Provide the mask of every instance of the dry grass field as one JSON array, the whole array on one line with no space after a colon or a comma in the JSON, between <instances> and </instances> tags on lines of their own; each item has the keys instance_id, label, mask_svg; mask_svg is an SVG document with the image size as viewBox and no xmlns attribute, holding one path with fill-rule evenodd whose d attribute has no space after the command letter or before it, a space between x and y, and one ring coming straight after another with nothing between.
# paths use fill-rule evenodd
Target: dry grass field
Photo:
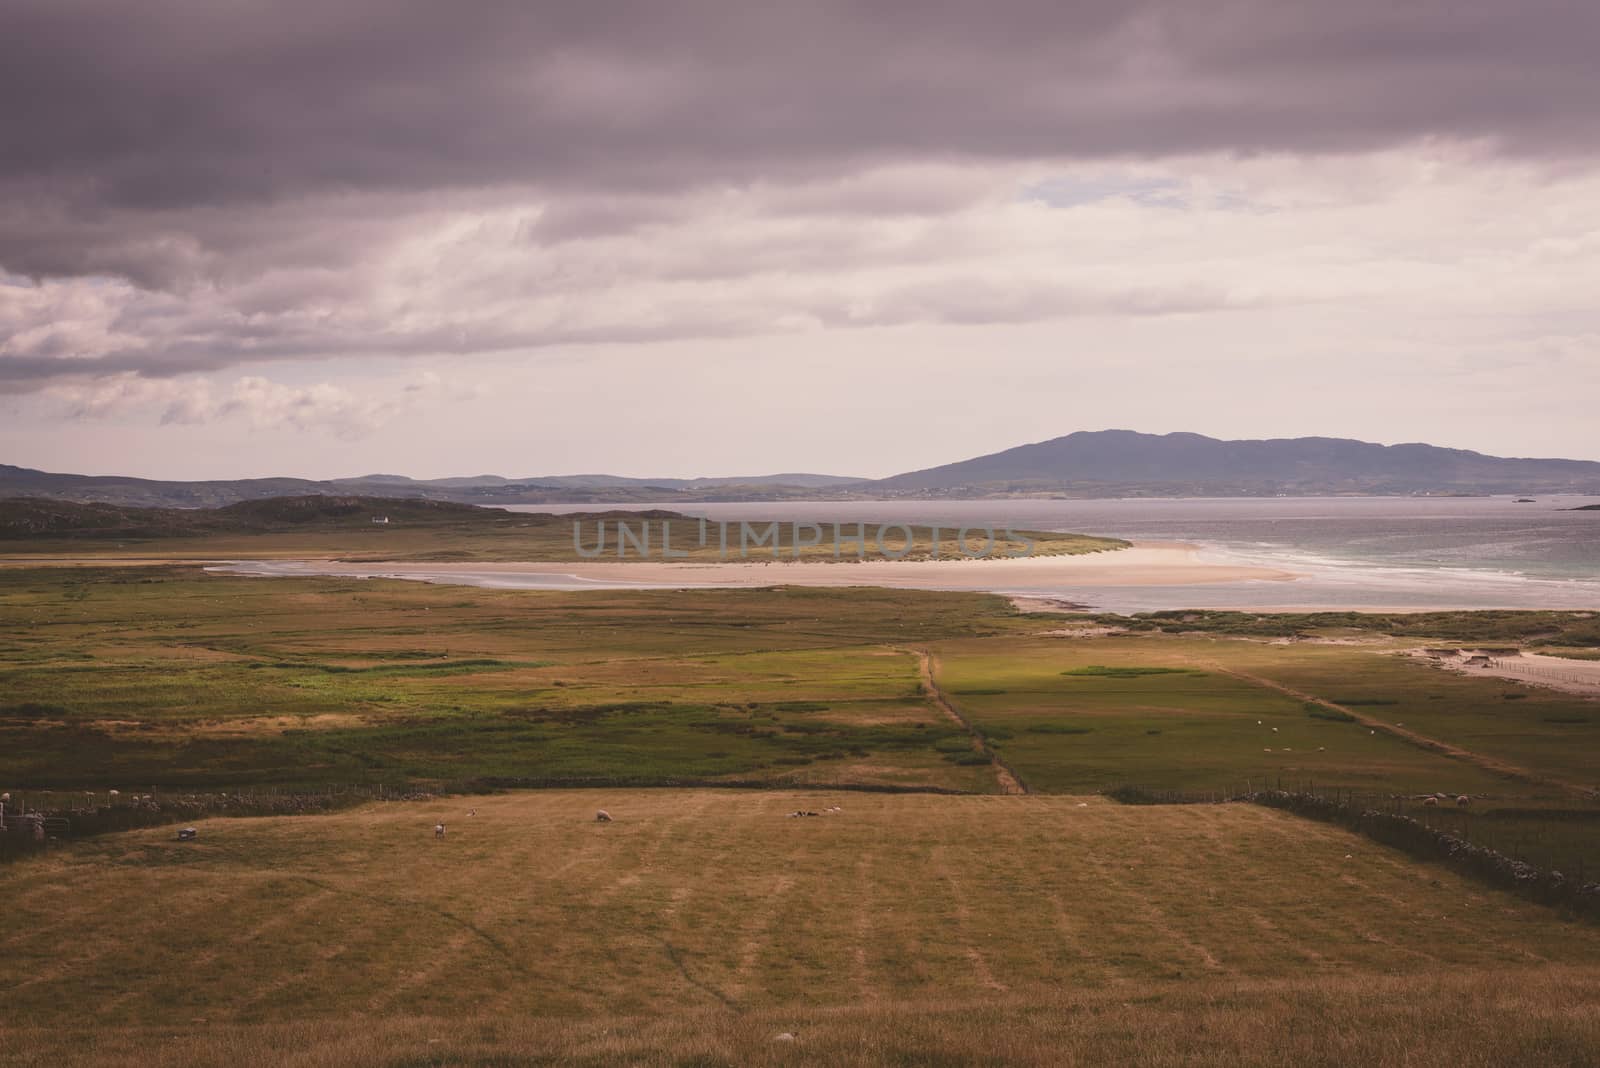
<instances>
[{"instance_id":1,"label":"dry grass field","mask_svg":"<svg viewBox=\"0 0 1600 1068\"><path fill-rule=\"evenodd\" d=\"M1600 932L1333 829L1249 805L1126 808L1097 797L908 796L779 791L549 791L379 804L330 816L203 822L197 842L179 843L166 828L108 836L0 870L0 956L5 962L0 1065L275 1063L295 1064L746 1063L1304 1063L1586 1064L1600 1048Z\"/></svg>"}]
</instances>

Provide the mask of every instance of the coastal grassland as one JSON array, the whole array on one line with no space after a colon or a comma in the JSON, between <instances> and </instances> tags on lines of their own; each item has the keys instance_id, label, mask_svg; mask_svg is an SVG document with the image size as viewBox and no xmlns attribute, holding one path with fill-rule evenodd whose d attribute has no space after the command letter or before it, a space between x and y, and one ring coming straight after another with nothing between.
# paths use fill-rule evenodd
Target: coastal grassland
<instances>
[{"instance_id":1,"label":"coastal grassland","mask_svg":"<svg viewBox=\"0 0 1600 1068\"><path fill-rule=\"evenodd\" d=\"M109 1063L492 1064L568 1059L584 1063L1060 1063L1069 1058L1142 1064L1395 1063L1447 1056L1453 1064L1590 1064L1600 1046L1600 931L1415 862L1339 829L1249 805L1125 807L1097 798L899 796L691 790L545 791L367 806L324 817L203 821L192 844L155 829L110 836L0 870L0 955L9 963L0 1065ZM786 819L789 810L843 808L818 818ZM593 822L602 805L616 822Z\"/></svg>"},{"instance_id":2,"label":"coastal grassland","mask_svg":"<svg viewBox=\"0 0 1600 1068\"><path fill-rule=\"evenodd\" d=\"M1209 610L1174 610L1138 614L1134 617L1100 616L1098 621L1139 632L1260 638L1291 638L1337 635L1384 636L1474 645L1501 644L1586 649L1600 654L1600 613L1581 611L1502 610L1403 612L1338 612L1268 613Z\"/></svg>"},{"instance_id":3,"label":"coastal grassland","mask_svg":"<svg viewBox=\"0 0 1600 1068\"><path fill-rule=\"evenodd\" d=\"M997 782L964 729L921 690L917 653L930 650L943 692L1035 791L1085 793L1125 786L1225 792L1282 780L1374 792L1443 792L1542 804L1564 783L1588 784L1600 738L1600 702L1440 671L1390 653L1420 641L1371 634L1340 644L1143 630L1071 638L1082 621L1018 613L993 595L862 588L600 591L504 591L379 580L238 577L171 566L0 569L0 783L25 787L226 789L255 785L557 783L796 782L993 790ZM1582 620L1497 617L1482 626L1546 632ZM1428 748L1402 732L1415 732L1473 758ZM1475 627L1451 616L1439 626Z\"/></svg>"},{"instance_id":4,"label":"coastal grassland","mask_svg":"<svg viewBox=\"0 0 1600 1068\"><path fill-rule=\"evenodd\" d=\"M354 562L519 562L599 560L680 559L695 562L730 560L829 562L861 555L916 560L981 555L1073 555L1126 548L1127 541L1064 532L995 530L992 543L984 530L969 530L964 541L958 528L873 523L735 522L723 525L667 510L603 511L558 515L413 501L358 498L287 498L249 502L216 510L89 508L26 499L0 501L0 560L190 561L331 558ZM38 510L74 509L88 514L39 518Z\"/></svg>"},{"instance_id":5,"label":"coastal grassland","mask_svg":"<svg viewBox=\"0 0 1600 1068\"><path fill-rule=\"evenodd\" d=\"M1121 635L1083 641L1040 637L946 641L935 645L942 687L1031 787L1048 792L1095 792L1130 783L1168 790L1236 791L1283 781L1376 790L1496 793L1507 790L1507 779L1339 717L1319 707L1227 672L1240 661L1252 666L1263 648L1284 662L1302 655L1302 647L1265 647L1251 643ZM1344 673L1383 661L1369 650L1345 648L1341 653Z\"/></svg>"},{"instance_id":6,"label":"coastal grassland","mask_svg":"<svg viewBox=\"0 0 1600 1068\"><path fill-rule=\"evenodd\" d=\"M1287 648L1246 643L1228 653L1228 666L1360 711L1365 717L1406 729L1543 774L1600 790L1600 699L1573 695L1507 680L1456 674L1410 656L1381 655L1341 646L1300 643Z\"/></svg>"},{"instance_id":7,"label":"coastal grassland","mask_svg":"<svg viewBox=\"0 0 1600 1068\"><path fill-rule=\"evenodd\" d=\"M1280 643L1134 632L1082 640L1045 635L958 639L933 644L938 679L947 696L1029 788L1042 792L1089 793L1130 785L1151 790L1228 796L1263 786L1353 792L1369 807L1402 810L1474 842L1552 870L1600 872L1600 805L1594 755L1600 751L1600 701L1493 679L1454 674L1396 651L1415 642L1376 640L1352 644ZM1419 805L1420 794L1446 794L1443 808ZM1465 794L1473 799L1465 812L1448 800Z\"/></svg>"},{"instance_id":8,"label":"coastal grassland","mask_svg":"<svg viewBox=\"0 0 1600 1068\"><path fill-rule=\"evenodd\" d=\"M970 752L964 732L920 694L915 656L898 645L963 634L997 634L1028 625L992 596L874 590L773 589L562 593L482 590L390 581L240 578L172 567L0 570L0 781L26 786L219 788L255 784L454 782L494 778L544 783L566 781L802 780L986 789L988 769L961 763Z\"/></svg>"}]
</instances>

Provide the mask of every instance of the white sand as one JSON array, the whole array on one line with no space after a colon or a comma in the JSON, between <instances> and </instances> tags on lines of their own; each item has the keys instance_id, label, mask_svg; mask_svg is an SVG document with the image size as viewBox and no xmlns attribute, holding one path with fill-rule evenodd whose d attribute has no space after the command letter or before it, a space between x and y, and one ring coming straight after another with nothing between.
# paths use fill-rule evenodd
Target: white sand
<instances>
[{"instance_id":1,"label":"white sand","mask_svg":"<svg viewBox=\"0 0 1600 1068\"><path fill-rule=\"evenodd\" d=\"M1282 570L1203 559L1199 547L1182 543L1147 542L1126 549L1079 555L922 561L792 562L706 562L620 561L464 563L342 563L334 561L307 561L291 564L239 564L233 569L262 573L308 573L482 583L484 579L513 582L519 577L565 577L599 585L756 587L777 585L862 586L974 591L1141 586L1171 586L1249 581L1290 581L1298 575Z\"/></svg>"},{"instance_id":2,"label":"white sand","mask_svg":"<svg viewBox=\"0 0 1600 1068\"><path fill-rule=\"evenodd\" d=\"M1488 665L1469 665L1465 657L1445 658L1436 662L1448 669L1470 676L1486 676L1515 681L1568 693L1590 696L1600 696L1600 661L1576 660L1524 652L1519 655L1493 657Z\"/></svg>"}]
</instances>

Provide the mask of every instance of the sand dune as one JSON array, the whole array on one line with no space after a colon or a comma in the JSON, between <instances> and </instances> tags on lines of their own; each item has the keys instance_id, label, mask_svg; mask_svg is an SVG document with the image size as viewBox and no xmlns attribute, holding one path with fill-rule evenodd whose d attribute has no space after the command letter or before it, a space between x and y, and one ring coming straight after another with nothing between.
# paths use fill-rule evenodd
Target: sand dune
<instances>
[{"instance_id":1,"label":"sand dune","mask_svg":"<svg viewBox=\"0 0 1600 1068\"><path fill-rule=\"evenodd\" d=\"M1294 572L1208 559L1198 546L1168 542L1143 542L1125 550L1070 556L922 561L872 560L842 563L613 561L466 563L396 563L362 564L321 561L238 563L227 568L260 574L333 574L512 586L544 577L571 580L568 585L743 587L779 585L836 586L864 585L945 590L993 591L1187 585L1252 581L1287 581L1298 577Z\"/></svg>"}]
</instances>

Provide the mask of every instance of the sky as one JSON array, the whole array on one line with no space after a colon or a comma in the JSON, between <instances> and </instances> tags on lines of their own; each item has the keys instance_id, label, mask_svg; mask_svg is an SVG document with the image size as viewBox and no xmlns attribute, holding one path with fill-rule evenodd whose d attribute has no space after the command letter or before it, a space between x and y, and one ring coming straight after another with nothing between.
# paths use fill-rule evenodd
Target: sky
<instances>
[{"instance_id":1,"label":"sky","mask_svg":"<svg viewBox=\"0 0 1600 1068\"><path fill-rule=\"evenodd\" d=\"M1083 430L1191 431L1232 438L1322 435L1438 444L1504 455L1600 458L1600 167L1600 6L1585 0L993 0L981 3L423 2L419 0L6 0L0 42L0 462L52 470L184 478L593 473L689 477L799 470L880 477Z\"/></svg>"}]
</instances>

